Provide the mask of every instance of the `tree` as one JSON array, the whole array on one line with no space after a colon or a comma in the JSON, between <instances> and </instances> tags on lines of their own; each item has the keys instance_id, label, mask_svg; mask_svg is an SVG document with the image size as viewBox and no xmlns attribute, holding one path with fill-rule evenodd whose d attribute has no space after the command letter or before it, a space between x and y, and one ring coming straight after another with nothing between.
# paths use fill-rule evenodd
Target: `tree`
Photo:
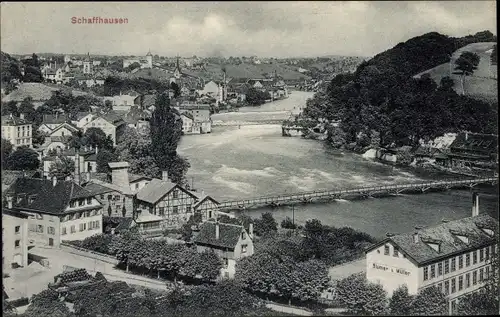
<instances>
[{"instance_id":1,"label":"tree","mask_svg":"<svg viewBox=\"0 0 500 317\"><path fill-rule=\"evenodd\" d=\"M181 92L180 88L178 84L174 82L172 82L171 84L170 82L170 87L174 92L174 98L176 98L180 96Z\"/></svg>"},{"instance_id":2,"label":"tree","mask_svg":"<svg viewBox=\"0 0 500 317\"><path fill-rule=\"evenodd\" d=\"M401 286L394 291L390 300L389 307L391 315L401 316L405 316L410 315L411 309L411 304L414 298L414 297L408 294L408 288L405 283L403 286Z\"/></svg>"},{"instance_id":3,"label":"tree","mask_svg":"<svg viewBox=\"0 0 500 317\"><path fill-rule=\"evenodd\" d=\"M9 140L5 140L3 137L1 140L1 163L2 169L6 169L8 166L8 158L12 152L13 148L13 147Z\"/></svg>"},{"instance_id":4,"label":"tree","mask_svg":"<svg viewBox=\"0 0 500 317\"><path fill-rule=\"evenodd\" d=\"M485 288L481 288L478 292L474 292L461 297L459 301L458 300L457 310L456 310L459 315L465 315L469 316L474 315L497 315L499 311L499 303L497 298L495 298L495 294Z\"/></svg>"},{"instance_id":5,"label":"tree","mask_svg":"<svg viewBox=\"0 0 500 317\"><path fill-rule=\"evenodd\" d=\"M262 214L260 219L256 219L254 222L255 226L254 230L257 235L262 236L267 234L271 234L277 232L277 226L278 226L276 221L270 212L267 212Z\"/></svg>"},{"instance_id":6,"label":"tree","mask_svg":"<svg viewBox=\"0 0 500 317\"><path fill-rule=\"evenodd\" d=\"M151 141L150 152L156 163L160 169L168 172L168 177L173 183L185 183L185 174L190 164L184 159L177 155L177 148L182 132L182 121L177 111L170 106L170 100L166 94L161 94L156 98L155 106L150 123L150 131Z\"/></svg>"},{"instance_id":7,"label":"tree","mask_svg":"<svg viewBox=\"0 0 500 317\"><path fill-rule=\"evenodd\" d=\"M464 82L466 76L471 76L477 68L479 64L480 58L476 53L468 52L467 51L462 53L458 59L455 62L456 67L454 68L461 74L461 80L462 94L465 95Z\"/></svg>"},{"instance_id":8,"label":"tree","mask_svg":"<svg viewBox=\"0 0 500 317\"><path fill-rule=\"evenodd\" d=\"M263 92L252 87L247 90L246 95L246 102L253 106L258 106L264 103L265 103L266 100L271 99L271 96L269 92Z\"/></svg>"},{"instance_id":9,"label":"tree","mask_svg":"<svg viewBox=\"0 0 500 317\"><path fill-rule=\"evenodd\" d=\"M113 108L113 104L111 100L106 100L104 104L103 110L106 112L108 112L112 110Z\"/></svg>"},{"instance_id":10,"label":"tree","mask_svg":"<svg viewBox=\"0 0 500 317\"><path fill-rule=\"evenodd\" d=\"M281 223L281 227L287 229L296 229L297 227L297 225L293 223L292 219L289 219L291 218L287 216Z\"/></svg>"},{"instance_id":11,"label":"tree","mask_svg":"<svg viewBox=\"0 0 500 317\"><path fill-rule=\"evenodd\" d=\"M353 313L364 315L380 315L387 311L387 294L380 284L375 284L367 281L363 273L357 273L338 281L336 290L337 292L337 297L340 302Z\"/></svg>"},{"instance_id":12,"label":"tree","mask_svg":"<svg viewBox=\"0 0 500 317\"><path fill-rule=\"evenodd\" d=\"M17 106L17 102L15 101L11 101L6 103L2 102L1 111L2 116L7 115L11 115L15 117L19 117L19 110Z\"/></svg>"},{"instance_id":13,"label":"tree","mask_svg":"<svg viewBox=\"0 0 500 317\"><path fill-rule=\"evenodd\" d=\"M109 167L108 163L118 161L118 155L114 153L114 151L106 149L101 149L103 150L99 150L96 158L97 168L97 172L100 173L105 173L109 171Z\"/></svg>"},{"instance_id":14,"label":"tree","mask_svg":"<svg viewBox=\"0 0 500 317\"><path fill-rule=\"evenodd\" d=\"M448 311L448 302L444 294L436 287L427 287L420 291L415 297L411 304L410 309L412 315L421 315L425 316L434 315L446 315Z\"/></svg>"},{"instance_id":15,"label":"tree","mask_svg":"<svg viewBox=\"0 0 500 317\"><path fill-rule=\"evenodd\" d=\"M63 180L67 177L72 175L75 171L75 161L67 157L63 156L58 156L49 168L49 174L50 178L55 177L59 180Z\"/></svg>"},{"instance_id":16,"label":"tree","mask_svg":"<svg viewBox=\"0 0 500 317\"><path fill-rule=\"evenodd\" d=\"M94 148L97 146L100 149L105 149L112 150L113 148L113 142L110 136L106 136L106 135L102 129L94 127L91 127L86 130L83 136L84 138L84 145L88 145Z\"/></svg>"},{"instance_id":17,"label":"tree","mask_svg":"<svg viewBox=\"0 0 500 317\"><path fill-rule=\"evenodd\" d=\"M14 151L7 159L7 164L6 164L9 169L16 170L34 170L39 168L40 162L38 158L38 154L34 150L30 148L25 146L21 146Z\"/></svg>"},{"instance_id":18,"label":"tree","mask_svg":"<svg viewBox=\"0 0 500 317\"><path fill-rule=\"evenodd\" d=\"M24 314L24 316L29 317L47 316L56 317L66 317L71 315L69 310L65 304L61 300L60 302L58 294L56 291L49 289L45 289L41 293L33 295L31 302Z\"/></svg>"}]
</instances>

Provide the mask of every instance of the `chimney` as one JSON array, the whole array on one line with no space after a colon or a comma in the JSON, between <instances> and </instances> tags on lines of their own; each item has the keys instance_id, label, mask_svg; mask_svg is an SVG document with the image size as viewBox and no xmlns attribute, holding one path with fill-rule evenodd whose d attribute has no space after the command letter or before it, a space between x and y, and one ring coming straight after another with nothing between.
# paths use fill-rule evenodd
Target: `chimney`
<instances>
[{"instance_id":1,"label":"chimney","mask_svg":"<svg viewBox=\"0 0 500 317\"><path fill-rule=\"evenodd\" d=\"M478 216L479 214L479 195L477 192L473 192L472 199L472 216Z\"/></svg>"},{"instance_id":2,"label":"chimney","mask_svg":"<svg viewBox=\"0 0 500 317\"><path fill-rule=\"evenodd\" d=\"M166 171L162 171L162 180L165 181L169 181L168 174L168 172Z\"/></svg>"},{"instance_id":3,"label":"chimney","mask_svg":"<svg viewBox=\"0 0 500 317\"><path fill-rule=\"evenodd\" d=\"M128 172L129 164L128 162L110 162L108 164L112 172L111 174L112 179L112 183L118 186L128 188L130 185Z\"/></svg>"},{"instance_id":4,"label":"chimney","mask_svg":"<svg viewBox=\"0 0 500 317\"><path fill-rule=\"evenodd\" d=\"M253 223L250 223L249 226L249 231L248 233L250 238L253 239L254 235L253 234Z\"/></svg>"},{"instance_id":5,"label":"chimney","mask_svg":"<svg viewBox=\"0 0 500 317\"><path fill-rule=\"evenodd\" d=\"M203 189L201 192L201 197L204 197L205 195L205 193Z\"/></svg>"},{"instance_id":6,"label":"chimney","mask_svg":"<svg viewBox=\"0 0 500 317\"><path fill-rule=\"evenodd\" d=\"M98 147L96 144L95 149L95 153L97 156L98 152Z\"/></svg>"},{"instance_id":7,"label":"chimney","mask_svg":"<svg viewBox=\"0 0 500 317\"><path fill-rule=\"evenodd\" d=\"M215 237L217 241L220 237L220 231L219 224L218 220L216 220L215 225Z\"/></svg>"},{"instance_id":8,"label":"chimney","mask_svg":"<svg viewBox=\"0 0 500 317\"><path fill-rule=\"evenodd\" d=\"M54 188L57 184L57 179L54 175L52 178L52 183Z\"/></svg>"},{"instance_id":9,"label":"chimney","mask_svg":"<svg viewBox=\"0 0 500 317\"><path fill-rule=\"evenodd\" d=\"M75 147L75 163L74 182L79 185L80 185L80 162L79 149L76 149Z\"/></svg>"},{"instance_id":10,"label":"chimney","mask_svg":"<svg viewBox=\"0 0 500 317\"><path fill-rule=\"evenodd\" d=\"M8 208L11 209L13 208L13 197L9 195L8 197L7 195Z\"/></svg>"},{"instance_id":11,"label":"chimney","mask_svg":"<svg viewBox=\"0 0 500 317\"><path fill-rule=\"evenodd\" d=\"M414 243L418 243L419 241L419 235L417 230L413 235L413 241Z\"/></svg>"},{"instance_id":12,"label":"chimney","mask_svg":"<svg viewBox=\"0 0 500 317\"><path fill-rule=\"evenodd\" d=\"M468 133L466 130L465 135L465 139L467 142L468 138Z\"/></svg>"}]
</instances>

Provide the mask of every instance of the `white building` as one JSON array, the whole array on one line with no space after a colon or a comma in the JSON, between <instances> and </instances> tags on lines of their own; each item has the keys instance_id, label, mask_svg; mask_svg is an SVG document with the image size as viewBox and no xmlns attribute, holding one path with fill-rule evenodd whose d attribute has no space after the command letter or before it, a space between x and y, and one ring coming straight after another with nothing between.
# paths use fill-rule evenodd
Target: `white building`
<instances>
[{"instance_id":1,"label":"white building","mask_svg":"<svg viewBox=\"0 0 500 317\"><path fill-rule=\"evenodd\" d=\"M1 130L2 138L9 141L13 146L14 149L21 146L26 146L32 148L32 124L27 121L23 118L23 114L21 114L21 117L16 117L11 114L7 116L2 116L1 125Z\"/></svg>"},{"instance_id":2,"label":"white building","mask_svg":"<svg viewBox=\"0 0 500 317\"><path fill-rule=\"evenodd\" d=\"M28 215L21 212L18 212L11 210L12 206L12 198L8 203L7 208L2 208L2 267L4 271L9 271L12 267L17 265L25 268L28 264Z\"/></svg>"},{"instance_id":3,"label":"white building","mask_svg":"<svg viewBox=\"0 0 500 317\"><path fill-rule=\"evenodd\" d=\"M123 60L123 68L125 68L135 63L141 64L140 65L140 69L145 68L152 69L153 67L153 56L149 50L145 58L135 59L127 59Z\"/></svg>"},{"instance_id":4,"label":"white building","mask_svg":"<svg viewBox=\"0 0 500 317\"><path fill-rule=\"evenodd\" d=\"M450 304L449 310L451 314L456 314L457 302L461 296L476 291L483 286L491 272L491 264L490 259L497 255L498 247L495 236L498 232L499 225L497 220L488 215L478 215L478 197L476 194L472 217L446 222L436 226L416 230L408 233L391 236L366 250L366 276L369 281L382 284L385 290L391 295L395 289L406 283L410 294L416 294L421 290L428 287L436 287L448 297Z\"/></svg>"}]
</instances>

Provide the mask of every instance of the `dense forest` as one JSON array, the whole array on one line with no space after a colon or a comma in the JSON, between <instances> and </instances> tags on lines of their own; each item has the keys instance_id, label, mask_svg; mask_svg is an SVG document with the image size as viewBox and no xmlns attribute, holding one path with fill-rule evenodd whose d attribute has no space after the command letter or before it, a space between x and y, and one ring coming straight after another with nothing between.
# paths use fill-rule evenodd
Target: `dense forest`
<instances>
[{"instance_id":1,"label":"dense forest","mask_svg":"<svg viewBox=\"0 0 500 317\"><path fill-rule=\"evenodd\" d=\"M354 74L341 74L336 76L323 91L318 93L308 102L304 112L305 117L315 122L325 119L329 122L340 121L340 126L327 125L328 133L327 141L334 146L360 150L369 146L380 147L397 147L406 145L415 146L421 139L429 140L448 132L464 130L481 133L497 133L497 111L498 105L458 95L453 89L453 80L448 77L443 78L438 86L427 74L418 79L412 79L415 74L449 61L452 53L462 46L476 42L496 41L496 36L486 31L472 36L457 39L433 32L411 39L377 55L369 61L365 61L359 66Z\"/></svg>"}]
</instances>

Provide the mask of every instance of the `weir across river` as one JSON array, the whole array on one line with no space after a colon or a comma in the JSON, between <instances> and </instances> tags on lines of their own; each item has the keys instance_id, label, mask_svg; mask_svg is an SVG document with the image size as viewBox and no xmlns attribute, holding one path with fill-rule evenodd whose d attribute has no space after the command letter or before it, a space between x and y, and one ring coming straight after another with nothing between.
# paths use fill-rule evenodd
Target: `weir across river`
<instances>
[{"instance_id":1,"label":"weir across river","mask_svg":"<svg viewBox=\"0 0 500 317\"><path fill-rule=\"evenodd\" d=\"M480 178L460 180L435 181L418 183L363 187L349 189L313 191L298 193L259 197L248 199L221 202L219 206L220 210L238 210L262 207L265 206L274 206L287 205L299 203L307 203L340 199L350 199L376 197L380 197L405 193L424 193L429 191L465 188L473 188L480 184L494 185L498 183L498 178L494 177L488 178Z\"/></svg>"}]
</instances>

